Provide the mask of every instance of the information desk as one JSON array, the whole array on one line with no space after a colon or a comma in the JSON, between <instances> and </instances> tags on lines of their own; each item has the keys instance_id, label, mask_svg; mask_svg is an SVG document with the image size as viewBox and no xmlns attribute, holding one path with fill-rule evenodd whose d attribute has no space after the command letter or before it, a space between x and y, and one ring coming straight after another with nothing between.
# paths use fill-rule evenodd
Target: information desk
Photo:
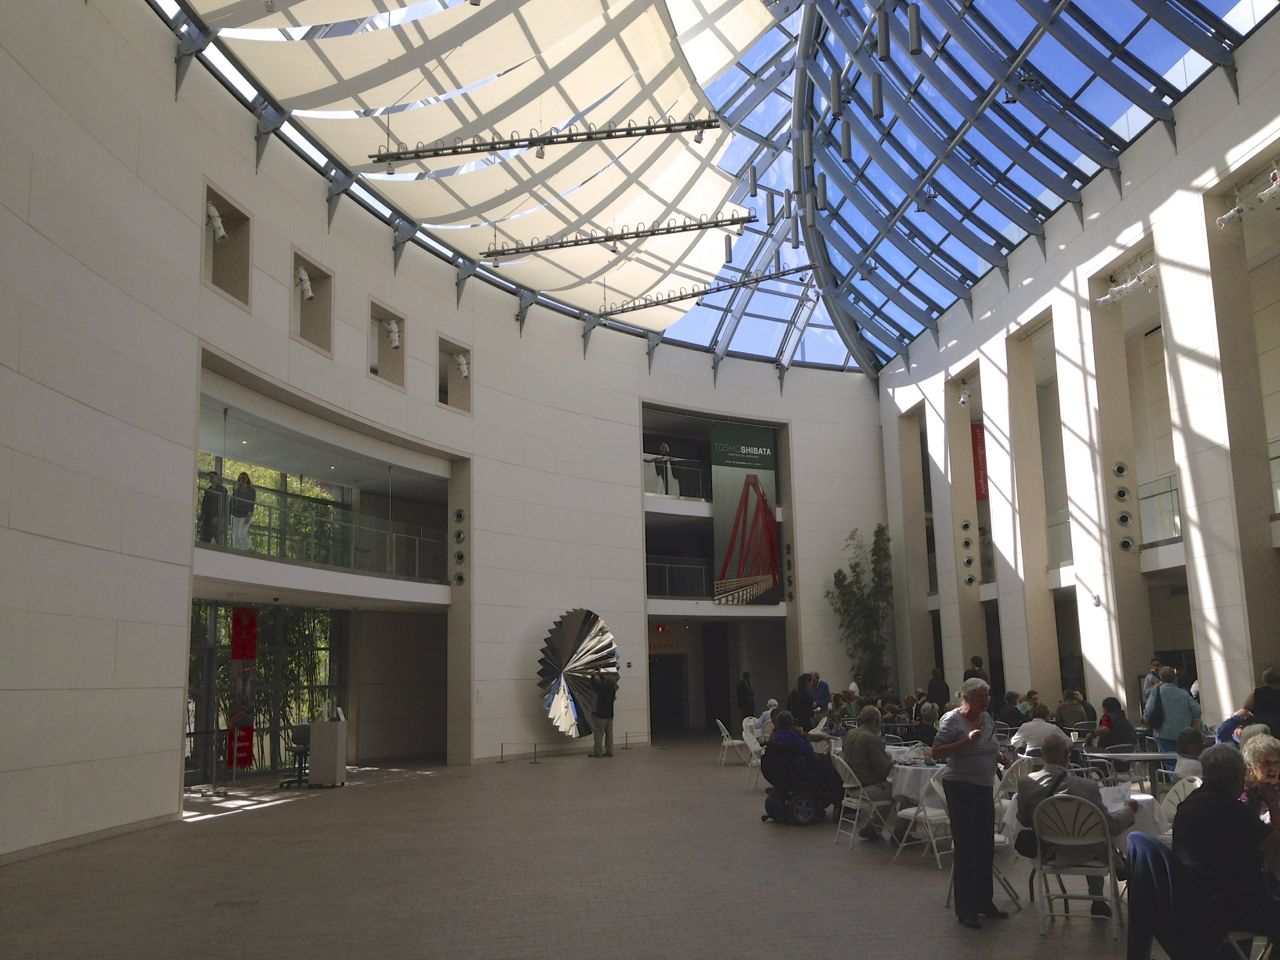
<instances>
[{"instance_id":1,"label":"information desk","mask_svg":"<svg viewBox=\"0 0 1280 960\"><path fill-rule=\"evenodd\" d=\"M311 722L310 727L311 742L310 747L308 781L311 786L331 786L344 785L346 781L347 721Z\"/></svg>"}]
</instances>

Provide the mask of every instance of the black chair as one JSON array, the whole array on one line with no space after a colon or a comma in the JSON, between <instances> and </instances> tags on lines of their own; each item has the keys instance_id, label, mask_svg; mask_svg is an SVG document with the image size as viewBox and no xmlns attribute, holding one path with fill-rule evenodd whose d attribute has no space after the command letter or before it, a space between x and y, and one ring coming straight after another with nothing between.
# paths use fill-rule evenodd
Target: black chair
<instances>
[{"instance_id":1,"label":"black chair","mask_svg":"<svg viewBox=\"0 0 1280 960\"><path fill-rule=\"evenodd\" d=\"M310 729L309 724L297 724L292 727L292 745L287 748L294 758L295 764L294 776L281 782L280 787L285 788L295 786L309 785L308 774L308 763L310 747Z\"/></svg>"}]
</instances>

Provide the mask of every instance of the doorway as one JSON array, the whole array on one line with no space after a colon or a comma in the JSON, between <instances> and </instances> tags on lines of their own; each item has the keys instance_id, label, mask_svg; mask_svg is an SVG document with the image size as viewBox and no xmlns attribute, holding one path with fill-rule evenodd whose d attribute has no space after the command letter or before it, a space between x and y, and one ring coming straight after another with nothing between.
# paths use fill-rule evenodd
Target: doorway
<instances>
[{"instance_id":1,"label":"doorway","mask_svg":"<svg viewBox=\"0 0 1280 960\"><path fill-rule=\"evenodd\" d=\"M651 732L656 733L672 733L687 729L688 706L686 694L688 679L688 658L686 654L649 655L649 687Z\"/></svg>"}]
</instances>

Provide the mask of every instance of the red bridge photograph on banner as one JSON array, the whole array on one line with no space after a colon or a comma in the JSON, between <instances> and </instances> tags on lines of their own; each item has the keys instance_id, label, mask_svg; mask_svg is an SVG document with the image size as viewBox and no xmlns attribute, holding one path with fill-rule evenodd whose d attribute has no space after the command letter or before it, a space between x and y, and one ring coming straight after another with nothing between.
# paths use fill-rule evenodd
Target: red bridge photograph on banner
<instances>
[{"instance_id":1,"label":"red bridge photograph on banner","mask_svg":"<svg viewBox=\"0 0 1280 960\"><path fill-rule=\"evenodd\" d=\"M714 584L714 601L723 604L749 604L771 591L776 591L779 585L776 518L757 475L749 473L744 479L719 574Z\"/></svg>"}]
</instances>

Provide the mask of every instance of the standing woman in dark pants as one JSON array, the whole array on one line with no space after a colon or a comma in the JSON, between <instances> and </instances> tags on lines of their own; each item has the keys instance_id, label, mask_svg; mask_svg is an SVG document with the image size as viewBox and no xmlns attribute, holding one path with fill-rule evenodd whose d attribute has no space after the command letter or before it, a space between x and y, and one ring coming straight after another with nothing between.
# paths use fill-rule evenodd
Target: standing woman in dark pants
<instances>
[{"instance_id":1,"label":"standing woman in dark pants","mask_svg":"<svg viewBox=\"0 0 1280 960\"><path fill-rule=\"evenodd\" d=\"M963 682L961 689L962 705L944 715L934 741L932 757L947 760L948 768L943 775L943 787L948 806L953 844L955 910L960 923L965 927L981 929L981 916L1004 920L1008 915L993 904L994 814L994 784L1000 747L994 736L994 723L988 712L990 701L990 685L977 677Z\"/></svg>"}]
</instances>

